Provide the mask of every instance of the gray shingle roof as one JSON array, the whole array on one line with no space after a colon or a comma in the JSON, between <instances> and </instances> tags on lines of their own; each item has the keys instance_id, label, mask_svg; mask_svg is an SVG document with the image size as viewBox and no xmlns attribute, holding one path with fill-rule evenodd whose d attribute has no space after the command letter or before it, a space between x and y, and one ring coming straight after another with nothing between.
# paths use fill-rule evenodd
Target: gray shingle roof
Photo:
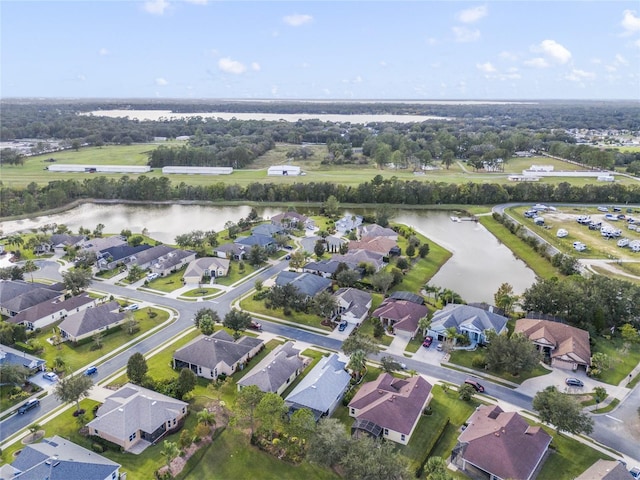
<instances>
[{"instance_id":1,"label":"gray shingle roof","mask_svg":"<svg viewBox=\"0 0 640 480\"><path fill-rule=\"evenodd\" d=\"M275 239L270 236L258 234L253 234L247 237L243 237L236 239L234 243L247 246L251 246L258 245L262 247L265 247L275 243Z\"/></svg>"},{"instance_id":2,"label":"gray shingle roof","mask_svg":"<svg viewBox=\"0 0 640 480\"><path fill-rule=\"evenodd\" d=\"M346 364L340 361L336 353L322 358L285 399L287 405L294 408L308 408L317 413L315 414L326 412L337 399L342 396L350 382L351 377L345 369Z\"/></svg>"},{"instance_id":3,"label":"gray shingle roof","mask_svg":"<svg viewBox=\"0 0 640 480\"><path fill-rule=\"evenodd\" d=\"M110 262L124 259L133 255L138 255L142 252L148 249L153 248L149 245L141 245L134 247L126 244L124 245L115 246L104 249L99 252L98 257L106 259Z\"/></svg>"},{"instance_id":4,"label":"gray shingle roof","mask_svg":"<svg viewBox=\"0 0 640 480\"><path fill-rule=\"evenodd\" d=\"M45 439L41 442L24 446L22 450L11 465L22 473L14 477L17 480L41 480L48 477L51 468L52 479L60 478L66 480L103 480L111 477L112 473L118 472L120 465L96 453L86 449L70 441L58 436ZM57 459L52 466L46 461L54 455L58 455Z\"/></svg>"},{"instance_id":5,"label":"gray shingle roof","mask_svg":"<svg viewBox=\"0 0 640 480\"><path fill-rule=\"evenodd\" d=\"M89 423L89 427L122 440L126 439L134 432L138 430L149 433L153 432L164 423L181 416L183 409L187 407L187 403L139 386L128 383L106 398L104 404L97 410L97 418Z\"/></svg>"},{"instance_id":6,"label":"gray shingle roof","mask_svg":"<svg viewBox=\"0 0 640 480\"><path fill-rule=\"evenodd\" d=\"M173 359L208 368L213 370L218 364L222 362L229 366L233 365L237 362L250 351L264 342L258 338L243 336L236 343L232 336L222 329L209 336L201 335L183 347L174 352Z\"/></svg>"},{"instance_id":7,"label":"gray shingle roof","mask_svg":"<svg viewBox=\"0 0 640 480\"><path fill-rule=\"evenodd\" d=\"M282 233L283 229L279 226L274 224L262 224L257 226L252 229L252 234L257 234L271 236Z\"/></svg>"},{"instance_id":8,"label":"gray shingle roof","mask_svg":"<svg viewBox=\"0 0 640 480\"><path fill-rule=\"evenodd\" d=\"M441 329L444 330L451 327L455 327L459 330L462 327L471 328L483 332L486 330L493 330L499 333L506 327L507 318L485 310L467 305L451 304L433 314L431 329L438 331Z\"/></svg>"},{"instance_id":9,"label":"gray shingle roof","mask_svg":"<svg viewBox=\"0 0 640 480\"><path fill-rule=\"evenodd\" d=\"M46 361L37 357L4 345L0 345L0 364L8 364L21 365L31 369L35 369L45 365Z\"/></svg>"},{"instance_id":10,"label":"gray shingle roof","mask_svg":"<svg viewBox=\"0 0 640 480\"><path fill-rule=\"evenodd\" d=\"M75 245L85 239L85 236L81 235L57 234L51 236L49 243L54 246L62 245L66 246L70 246Z\"/></svg>"},{"instance_id":11,"label":"gray shingle roof","mask_svg":"<svg viewBox=\"0 0 640 480\"><path fill-rule=\"evenodd\" d=\"M294 285L301 294L312 297L329 287L332 283L330 279L308 273L300 273L287 271L283 271L278 274L275 281L276 285L281 286L289 284Z\"/></svg>"},{"instance_id":12,"label":"gray shingle roof","mask_svg":"<svg viewBox=\"0 0 640 480\"><path fill-rule=\"evenodd\" d=\"M195 251L176 249L159 258L152 263L152 268L159 270L166 270L170 269L175 266L180 264L184 259L195 255Z\"/></svg>"},{"instance_id":13,"label":"gray shingle roof","mask_svg":"<svg viewBox=\"0 0 640 480\"><path fill-rule=\"evenodd\" d=\"M59 328L63 331L72 336L77 337L120 321L125 317L125 313L116 312L119 308L118 302L113 301L105 304L90 308L77 313L72 314L60 323Z\"/></svg>"},{"instance_id":14,"label":"gray shingle roof","mask_svg":"<svg viewBox=\"0 0 640 480\"><path fill-rule=\"evenodd\" d=\"M11 323L34 322L45 317L46 316L65 311L70 312L79 307L86 305L95 301L93 298L86 294L75 296L63 301L49 300L46 301L33 306L21 312L17 315L8 319Z\"/></svg>"},{"instance_id":15,"label":"gray shingle roof","mask_svg":"<svg viewBox=\"0 0 640 480\"><path fill-rule=\"evenodd\" d=\"M38 283L27 284L26 282L4 281L0 285L0 305L11 312L19 313L38 304L57 297L61 295L61 292L51 288L50 286Z\"/></svg>"},{"instance_id":16,"label":"gray shingle roof","mask_svg":"<svg viewBox=\"0 0 640 480\"><path fill-rule=\"evenodd\" d=\"M204 257L191 261L188 265L183 276L185 277L198 276L202 276L206 270L217 270L218 268L229 269L230 260L217 257Z\"/></svg>"},{"instance_id":17,"label":"gray shingle roof","mask_svg":"<svg viewBox=\"0 0 640 480\"><path fill-rule=\"evenodd\" d=\"M238 381L238 385L243 386L256 385L262 392L276 392L286 381L292 374L302 369L303 365L303 360L299 357L300 351L293 347L293 342L288 342L279 346L271 352L257 365L246 375Z\"/></svg>"},{"instance_id":18,"label":"gray shingle roof","mask_svg":"<svg viewBox=\"0 0 640 480\"><path fill-rule=\"evenodd\" d=\"M132 261L138 265L144 265L172 252L176 251L175 248L164 245L157 245L159 246L154 246L145 250L135 254L135 260Z\"/></svg>"}]
</instances>

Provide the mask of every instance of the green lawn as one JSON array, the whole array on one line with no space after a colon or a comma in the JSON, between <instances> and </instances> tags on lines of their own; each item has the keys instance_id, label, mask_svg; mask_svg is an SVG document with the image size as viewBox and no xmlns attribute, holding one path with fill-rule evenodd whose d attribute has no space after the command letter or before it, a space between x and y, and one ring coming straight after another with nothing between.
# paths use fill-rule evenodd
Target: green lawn
<instances>
[{"instance_id":1,"label":"green lawn","mask_svg":"<svg viewBox=\"0 0 640 480\"><path fill-rule=\"evenodd\" d=\"M422 336L417 336L415 337L409 341L405 349L405 352L414 353L418 351L422 346L423 338L420 337Z\"/></svg>"},{"instance_id":2,"label":"green lawn","mask_svg":"<svg viewBox=\"0 0 640 480\"><path fill-rule=\"evenodd\" d=\"M373 337L373 330L374 322L378 322L380 320L369 317L367 317L361 324L357 330L361 333ZM393 340L394 337L384 334L380 337L375 339L378 343L387 346L389 346ZM374 309L372 306L372 312Z\"/></svg>"},{"instance_id":3,"label":"green lawn","mask_svg":"<svg viewBox=\"0 0 640 480\"><path fill-rule=\"evenodd\" d=\"M159 277L145 284L145 287L148 288L168 293L169 293L184 286L182 279L186 266L179 270L168 275L164 277Z\"/></svg>"},{"instance_id":4,"label":"green lawn","mask_svg":"<svg viewBox=\"0 0 640 480\"><path fill-rule=\"evenodd\" d=\"M546 279L554 277L562 277L562 275L545 259L538 254L534 249L508 230L505 226L493 219L492 215L479 217L481 224L501 242L512 251L515 256L525 262L526 265L534 271L537 276Z\"/></svg>"},{"instance_id":5,"label":"green lawn","mask_svg":"<svg viewBox=\"0 0 640 480\"><path fill-rule=\"evenodd\" d=\"M530 372L514 376L506 372L497 372L488 370L487 373L511 382L517 383L519 384L530 378L545 375L550 373L551 371L538 364L535 369ZM472 369L478 369L472 365L473 358L477 355L483 355L482 348L475 351L455 350L451 352L449 362L461 366Z\"/></svg>"},{"instance_id":6,"label":"green lawn","mask_svg":"<svg viewBox=\"0 0 640 480\"><path fill-rule=\"evenodd\" d=\"M183 293L181 297L193 298L206 297L213 297L221 293L222 293L220 289L207 287L202 287L200 288L196 288Z\"/></svg>"},{"instance_id":7,"label":"green lawn","mask_svg":"<svg viewBox=\"0 0 640 480\"><path fill-rule=\"evenodd\" d=\"M138 322L140 330L136 335L130 335L120 327L116 327L109 330L102 339L103 348L92 351L93 341L79 342L79 345L75 345L71 342L64 342L57 346L53 346L45 340L52 336L53 327L57 326L58 322L47 327L33 337L43 348L43 352L36 355L45 360L49 366L53 366L57 357L63 359L66 372L73 372L91 363L122 345L138 337L152 328L161 324L169 318L169 313L163 310L148 307L134 312L134 317ZM154 312L158 315L154 318L149 317L148 312Z\"/></svg>"},{"instance_id":8,"label":"green lawn","mask_svg":"<svg viewBox=\"0 0 640 480\"><path fill-rule=\"evenodd\" d=\"M598 379L608 384L617 385L627 377L633 369L640 361L640 346L636 344L631 346L628 350L625 350L624 343L621 338L615 338L608 340L602 337L595 337L595 345L592 350L592 354L599 352L607 354L611 360L611 368L602 372Z\"/></svg>"},{"instance_id":9,"label":"green lawn","mask_svg":"<svg viewBox=\"0 0 640 480\"><path fill-rule=\"evenodd\" d=\"M188 462L183 475L176 477L181 480L203 479L210 480L249 479L272 480L296 480L300 479L311 480L340 479L337 475L327 469L304 462L298 465L286 463L250 445L248 436L234 429L226 429L209 447L201 459L194 457L193 462ZM148 476L131 478L151 478Z\"/></svg>"},{"instance_id":10,"label":"green lawn","mask_svg":"<svg viewBox=\"0 0 640 480\"><path fill-rule=\"evenodd\" d=\"M100 279L108 279L112 278L121 273L121 269L117 267L110 270L102 270L96 273L95 276L96 277Z\"/></svg>"},{"instance_id":11,"label":"green lawn","mask_svg":"<svg viewBox=\"0 0 640 480\"><path fill-rule=\"evenodd\" d=\"M244 264L244 270L240 273L239 262L237 261L231 261L229 266L229 270L227 276L223 277L219 277L215 280L219 285L229 286L245 278L249 275L256 271L256 268L245 261Z\"/></svg>"},{"instance_id":12,"label":"green lawn","mask_svg":"<svg viewBox=\"0 0 640 480\"><path fill-rule=\"evenodd\" d=\"M260 315L264 315L282 319L302 325L309 326L326 330L331 332L332 328L321 325L321 319L318 315L307 313L292 311L290 315L285 316L282 308L274 309L267 309L263 301L258 301L249 296L241 301L240 304L241 308L249 312Z\"/></svg>"}]
</instances>

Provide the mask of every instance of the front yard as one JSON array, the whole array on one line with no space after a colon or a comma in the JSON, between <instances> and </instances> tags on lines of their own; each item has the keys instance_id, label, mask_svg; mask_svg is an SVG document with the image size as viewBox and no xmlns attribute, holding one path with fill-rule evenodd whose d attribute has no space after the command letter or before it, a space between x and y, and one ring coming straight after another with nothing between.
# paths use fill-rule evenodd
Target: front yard
<instances>
[{"instance_id":1,"label":"front yard","mask_svg":"<svg viewBox=\"0 0 640 480\"><path fill-rule=\"evenodd\" d=\"M539 376L546 375L551 371L539 364L530 372L524 373L514 376L506 372L497 372L489 370L485 372L508 381L520 384L526 380ZM449 362L460 366L476 370L479 370L473 364L474 357L483 355L482 349L480 348L474 351L456 350L451 351Z\"/></svg>"},{"instance_id":2,"label":"front yard","mask_svg":"<svg viewBox=\"0 0 640 480\"><path fill-rule=\"evenodd\" d=\"M311 313L297 312L292 310L290 315L284 315L283 308L272 309L268 309L265 305L264 301L258 300L254 300L251 296L244 299L240 302L240 306L243 310L260 315L275 317L304 326L308 326L331 331L332 327L323 326L321 323L322 319L317 315Z\"/></svg>"},{"instance_id":3,"label":"front yard","mask_svg":"<svg viewBox=\"0 0 640 480\"><path fill-rule=\"evenodd\" d=\"M146 283L143 287L167 293L171 292L182 287L183 285L182 279L187 266L185 266L179 270L168 275L164 277L159 277L153 280Z\"/></svg>"},{"instance_id":4,"label":"front yard","mask_svg":"<svg viewBox=\"0 0 640 480\"><path fill-rule=\"evenodd\" d=\"M626 348L622 339L618 338L607 339L603 337L596 337L594 346L592 350L592 355L599 352L607 355L610 358L611 368L605 370L596 378L601 381L613 385L617 385L629 376L634 367L640 363L640 346L636 344Z\"/></svg>"}]
</instances>

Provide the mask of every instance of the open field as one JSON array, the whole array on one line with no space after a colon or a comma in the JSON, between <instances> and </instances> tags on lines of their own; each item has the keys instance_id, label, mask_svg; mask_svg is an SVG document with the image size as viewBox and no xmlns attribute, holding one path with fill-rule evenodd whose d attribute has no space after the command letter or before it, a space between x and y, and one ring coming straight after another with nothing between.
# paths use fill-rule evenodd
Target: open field
<instances>
[{"instance_id":1,"label":"open field","mask_svg":"<svg viewBox=\"0 0 640 480\"><path fill-rule=\"evenodd\" d=\"M492 173L483 172L477 173L463 163L455 161L448 170L444 168L427 172L423 175L415 175L411 169L378 169L376 165L346 165L334 166L321 164L326 152L326 147L320 145L306 147L313 150L313 155L303 161L294 161L286 157L287 152L299 148L299 145L278 144L274 149L257 158L251 169L237 170L231 175L212 176L206 175L169 175L173 185L182 182L193 185L205 185L219 182L244 186L257 181L266 181L277 183L290 183L329 182L355 186L366 181L370 181L376 174L386 179L396 177L401 180L433 181L451 183L475 182L509 184L508 175L518 173L534 164L553 165L556 170L580 170L579 166L546 157L516 158L509 159L505 166L505 171ZM50 163L44 161L54 157L57 163L82 164L112 164L147 165L149 152L161 145L171 145L171 142L82 148L78 151L69 150L25 158L24 166L2 166L3 184L10 187L26 186L31 182L45 184L53 180L92 178L94 174L49 172L45 170ZM308 174L301 177L267 177L266 170L269 165L292 164L300 166ZM541 181L551 184L566 182L576 185L583 185L595 183L594 178L574 178L552 177ZM143 175L151 177L162 177L161 169L156 169ZM635 183L635 180L620 176L619 183ZM110 178L120 178L125 174L98 174Z\"/></svg>"}]
</instances>

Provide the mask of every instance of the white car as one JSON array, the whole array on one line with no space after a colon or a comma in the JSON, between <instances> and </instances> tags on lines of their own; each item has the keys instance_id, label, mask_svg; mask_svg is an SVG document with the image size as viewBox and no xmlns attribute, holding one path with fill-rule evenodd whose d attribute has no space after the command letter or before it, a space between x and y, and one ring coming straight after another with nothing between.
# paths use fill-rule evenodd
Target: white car
<instances>
[{"instance_id":1,"label":"white car","mask_svg":"<svg viewBox=\"0 0 640 480\"><path fill-rule=\"evenodd\" d=\"M159 274L157 273L150 273L148 274L147 275L147 280L151 281L159 277Z\"/></svg>"},{"instance_id":2,"label":"white car","mask_svg":"<svg viewBox=\"0 0 640 480\"><path fill-rule=\"evenodd\" d=\"M56 373L52 372L47 372L43 374L43 378L46 380L53 382L55 382L59 380L59 378Z\"/></svg>"}]
</instances>

